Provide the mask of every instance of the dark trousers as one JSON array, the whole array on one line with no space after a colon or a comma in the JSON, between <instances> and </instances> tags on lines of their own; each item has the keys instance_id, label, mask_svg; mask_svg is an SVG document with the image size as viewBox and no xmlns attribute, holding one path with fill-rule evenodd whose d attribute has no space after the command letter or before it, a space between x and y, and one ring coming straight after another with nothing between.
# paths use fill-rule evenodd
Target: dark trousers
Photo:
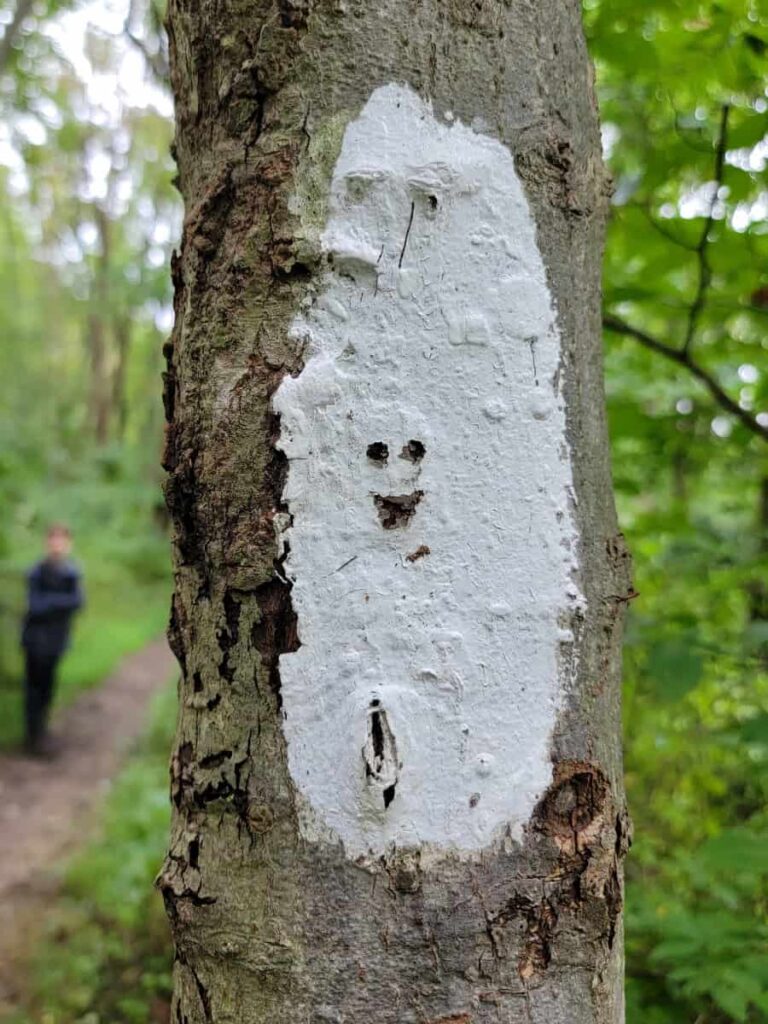
<instances>
[{"instance_id":1,"label":"dark trousers","mask_svg":"<svg viewBox=\"0 0 768 1024\"><path fill-rule=\"evenodd\" d=\"M55 684L55 673L59 656L42 656L26 650L25 709L26 740L28 745L34 746L40 741L45 733L49 711Z\"/></svg>"}]
</instances>

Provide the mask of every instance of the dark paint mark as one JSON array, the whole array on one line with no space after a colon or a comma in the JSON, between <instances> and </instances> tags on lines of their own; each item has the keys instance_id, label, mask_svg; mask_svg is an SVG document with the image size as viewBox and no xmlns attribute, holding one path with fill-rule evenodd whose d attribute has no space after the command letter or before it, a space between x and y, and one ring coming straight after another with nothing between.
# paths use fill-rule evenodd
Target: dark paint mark
<instances>
[{"instance_id":1,"label":"dark paint mark","mask_svg":"<svg viewBox=\"0 0 768 1024\"><path fill-rule=\"evenodd\" d=\"M428 545L422 544L414 551L406 555L406 562L413 563L422 558L431 554L431 550Z\"/></svg>"}]
</instances>

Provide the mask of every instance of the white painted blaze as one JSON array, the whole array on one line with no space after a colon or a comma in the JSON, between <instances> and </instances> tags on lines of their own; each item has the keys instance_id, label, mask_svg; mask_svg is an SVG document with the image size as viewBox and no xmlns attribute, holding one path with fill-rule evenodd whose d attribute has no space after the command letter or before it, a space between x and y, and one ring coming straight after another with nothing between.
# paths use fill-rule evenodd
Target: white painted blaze
<instances>
[{"instance_id":1,"label":"white painted blaze","mask_svg":"<svg viewBox=\"0 0 768 1024\"><path fill-rule=\"evenodd\" d=\"M359 117L348 126L332 181L329 219L322 240L330 262L319 294L293 326L293 335L306 341L308 357L300 376L283 380L273 404L281 416L281 446L290 460L286 497L293 518L287 567L302 647L280 659L289 767L304 804L303 829L309 839L334 832L351 856L382 852L388 845L431 844L467 851L481 849L508 827L517 836L550 779L549 743L567 677L571 618L583 600L575 583L577 538L571 510L571 481L563 402L558 389L559 337L532 219L508 148L458 123L442 123L413 91L392 85L376 89Z\"/></svg>"}]
</instances>

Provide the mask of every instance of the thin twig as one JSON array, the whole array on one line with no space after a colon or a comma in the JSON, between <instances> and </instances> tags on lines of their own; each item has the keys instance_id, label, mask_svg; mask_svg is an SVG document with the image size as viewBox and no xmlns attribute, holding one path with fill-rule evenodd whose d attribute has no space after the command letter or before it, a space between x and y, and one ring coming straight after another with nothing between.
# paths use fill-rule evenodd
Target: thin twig
<instances>
[{"instance_id":1,"label":"thin twig","mask_svg":"<svg viewBox=\"0 0 768 1024\"><path fill-rule=\"evenodd\" d=\"M632 200L624 204L622 208L630 210L636 209L643 213L649 223L660 235L673 244L689 252L693 253L697 251L697 244L689 242L677 236L656 219L653 215L650 202L646 201L641 202Z\"/></svg>"},{"instance_id":2,"label":"thin twig","mask_svg":"<svg viewBox=\"0 0 768 1024\"><path fill-rule=\"evenodd\" d=\"M353 555L334 570L330 575L334 574L342 570L349 565L355 561L358 557L358 555Z\"/></svg>"},{"instance_id":3,"label":"thin twig","mask_svg":"<svg viewBox=\"0 0 768 1024\"><path fill-rule=\"evenodd\" d=\"M690 141L689 135L692 130L701 133L703 126L691 129L682 125L682 115L673 106L674 118L674 129L681 142L694 152L700 153L708 153L711 148L707 145L697 145Z\"/></svg>"},{"instance_id":4,"label":"thin twig","mask_svg":"<svg viewBox=\"0 0 768 1024\"><path fill-rule=\"evenodd\" d=\"M756 418L738 404L722 387L711 373L694 361L689 351L668 345L641 329L632 326L612 315L607 314L602 318L605 329L621 335L632 337L651 350L684 367L705 386L718 404L735 417L748 429L768 441L768 426L763 426Z\"/></svg>"},{"instance_id":5,"label":"thin twig","mask_svg":"<svg viewBox=\"0 0 768 1024\"><path fill-rule=\"evenodd\" d=\"M667 229L658 221L647 208L644 212L649 223L660 235L673 244L689 252L697 252L697 246L683 240Z\"/></svg>"},{"instance_id":6,"label":"thin twig","mask_svg":"<svg viewBox=\"0 0 768 1024\"><path fill-rule=\"evenodd\" d=\"M688 352L693 342L699 319L705 305L707 291L711 282L712 273L708 255L709 234L712 227L720 189L723 182L727 141L728 121L730 110L729 104L724 104L721 111L720 124L715 152L714 179L708 214L696 249L698 264L698 282L696 294L690 308L686 333L682 351Z\"/></svg>"}]
</instances>

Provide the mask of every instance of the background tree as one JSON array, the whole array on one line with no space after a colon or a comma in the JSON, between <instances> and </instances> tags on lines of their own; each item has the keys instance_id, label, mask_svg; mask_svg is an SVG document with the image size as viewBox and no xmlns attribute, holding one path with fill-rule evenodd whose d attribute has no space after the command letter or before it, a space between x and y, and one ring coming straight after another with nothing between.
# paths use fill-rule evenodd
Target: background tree
<instances>
[{"instance_id":1,"label":"background tree","mask_svg":"<svg viewBox=\"0 0 768 1024\"><path fill-rule=\"evenodd\" d=\"M0 406L0 571L4 591L0 604L0 743L12 742L20 725L18 635L25 567L37 556L44 523L59 517L71 522L89 586L89 600L72 656L64 665L63 698L99 681L121 653L163 630L168 568L160 511L158 454L162 441L162 406L150 396L157 390L162 362L160 338L171 317L167 263L179 216L170 155L169 98L155 83L134 45L122 37L124 13L93 5L70 10L64 5L47 15L38 5L15 39L12 64L0 76L0 178L5 197L0 218Z\"/></svg>"},{"instance_id":2,"label":"background tree","mask_svg":"<svg viewBox=\"0 0 768 1024\"><path fill-rule=\"evenodd\" d=\"M766 13L760 4L738 2L607 4L586 3L587 36L597 65L606 150L615 182L604 278L609 410L619 517L635 557L638 599L632 603L625 653L625 698L627 782L636 838L628 874L628 1018L661 1023L768 1020L767 926L768 684L763 657L766 629L761 595L767 572L763 502L768 414L765 366L766 170Z\"/></svg>"},{"instance_id":3,"label":"background tree","mask_svg":"<svg viewBox=\"0 0 768 1024\"><path fill-rule=\"evenodd\" d=\"M168 21L177 116L176 149L186 212L181 255L173 263L176 317L166 386L168 501L175 528L176 585L170 634L183 674L172 786L175 809L171 850L159 880L174 929L178 1021L419 1020L619 1021L621 1014L621 859L627 842L618 747L618 673L621 614L628 595L626 555L614 521L603 420L599 341L599 270L605 187L578 3L544 3L513 11L498 2L412 7L394 0L386 5L170 4ZM397 676L418 663L433 642L421 681Z\"/></svg>"}]
</instances>

